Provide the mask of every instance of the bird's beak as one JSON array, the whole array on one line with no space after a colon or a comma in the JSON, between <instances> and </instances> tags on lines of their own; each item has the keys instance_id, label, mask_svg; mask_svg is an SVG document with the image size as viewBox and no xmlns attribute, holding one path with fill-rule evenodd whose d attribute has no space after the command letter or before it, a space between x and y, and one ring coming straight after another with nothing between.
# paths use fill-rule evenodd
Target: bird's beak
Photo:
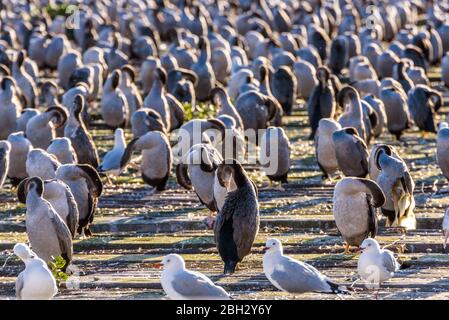
<instances>
[{"instance_id":1,"label":"bird's beak","mask_svg":"<svg viewBox=\"0 0 449 320\"><path fill-rule=\"evenodd\" d=\"M364 252L363 251L364 248L360 247L358 247L356 251L358 253Z\"/></svg>"},{"instance_id":2,"label":"bird's beak","mask_svg":"<svg viewBox=\"0 0 449 320\"><path fill-rule=\"evenodd\" d=\"M264 247L263 249L263 253L265 253L271 248L267 247Z\"/></svg>"},{"instance_id":3,"label":"bird's beak","mask_svg":"<svg viewBox=\"0 0 449 320\"><path fill-rule=\"evenodd\" d=\"M154 263L152 266L157 269L161 269L163 266L163 264L161 263Z\"/></svg>"}]
</instances>

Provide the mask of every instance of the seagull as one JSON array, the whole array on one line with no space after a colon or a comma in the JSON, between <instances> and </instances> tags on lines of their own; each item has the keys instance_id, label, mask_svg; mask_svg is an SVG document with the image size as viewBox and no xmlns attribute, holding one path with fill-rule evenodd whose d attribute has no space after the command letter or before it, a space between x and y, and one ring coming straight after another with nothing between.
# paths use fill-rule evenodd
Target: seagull
<instances>
[{"instance_id":1,"label":"seagull","mask_svg":"<svg viewBox=\"0 0 449 320\"><path fill-rule=\"evenodd\" d=\"M114 144L113 148L104 155L103 160L97 169L99 173L105 173L107 177L110 183L110 175L115 176L119 175L120 169L120 162L123 156L126 147L126 143L123 129L117 128L114 133Z\"/></svg>"},{"instance_id":2,"label":"seagull","mask_svg":"<svg viewBox=\"0 0 449 320\"><path fill-rule=\"evenodd\" d=\"M230 300L230 295L221 287L216 285L206 276L198 272L187 270L183 258L177 254L170 254L165 256L161 264L164 268L161 277L161 283L165 292L170 299L177 300L192 300L196 299L207 300Z\"/></svg>"},{"instance_id":3,"label":"seagull","mask_svg":"<svg viewBox=\"0 0 449 320\"><path fill-rule=\"evenodd\" d=\"M367 238L362 243L360 247L362 251L362 253L358 261L358 273L361 279L374 286L378 286L382 283L393 277L395 272L399 270L400 266L393 254L390 250L385 249L381 249L379 244L374 238Z\"/></svg>"},{"instance_id":4,"label":"seagull","mask_svg":"<svg viewBox=\"0 0 449 320\"><path fill-rule=\"evenodd\" d=\"M266 241L265 252L263 259L263 269L266 276L271 283L277 288L282 291L290 293L321 292L319 293L348 293L344 287L337 284L332 281L312 266L306 263L288 257L283 254L282 244L278 239L272 238Z\"/></svg>"},{"instance_id":5,"label":"seagull","mask_svg":"<svg viewBox=\"0 0 449 320\"><path fill-rule=\"evenodd\" d=\"M41 259L25 244L21 243L17 243L14 247L14 252L25 264L25 270L20 273L16 281L16 297L20 300L48 300L55 296L58 291L55 279L45 262Z\"/></svg>"}]
</instances>

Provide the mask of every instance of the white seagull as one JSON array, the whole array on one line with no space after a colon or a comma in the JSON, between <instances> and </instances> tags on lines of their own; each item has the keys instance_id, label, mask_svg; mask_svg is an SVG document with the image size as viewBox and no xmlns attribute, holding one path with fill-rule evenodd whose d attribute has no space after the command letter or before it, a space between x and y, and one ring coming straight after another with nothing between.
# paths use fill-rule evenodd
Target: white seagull
<instances>
[{"instance_id":1,"label":"white seagull","mask_svg":"<svg viewBox=\"0 0 449 320\"><path fill-rule=\"evenodd\" d=\"M183 258L177 254L170 254L165 256L161 264L163 265L164 269L161 276L161 283L164 290L168 297L173 300L192 300L196 299L207 300L230 300L230 295L221 287L216 285L206 276L198 272L187 270Z\"/></svg>"},{"instance_id":2,"label":"white seagull","mask_svg":"<svg viewBox=\"0 0 449 320\"><path fill-rule=\"evenodd\" d=\"M264 272L269 281L277 288L282 291L292 293L316 292L327 293L347 293L346 289L342 286L340 286L332 281L312 266L306 263L288 257L283 254L282 244L278 239L272 238L266 241L265 253L263 259L263 266Z\"/></svg>"},{"instance_id":3,"label":"white seagull","mask_svg":"<svg viewBox=\"0 0 449 320\"><path fill-rule=\"evenodd\" d=\"M53 276L46 263L35 254L26 244L19 243L14 246L14 252L25 264L25 270L20 273L16 281L16 298L22 300L48 300L55 296L58 291L55 278Z\"/></svg>"},{"instance_id":4,"label":"white seagull","mask_svg":"<svg viewBox=\"0 0 449 320\"><path fill-rule=\"evenodd\" d=\"M98 172L106 174L109 180L109 175L118 176L120 172L120 162L123 156L126 147L126 143L123 129L117 128L114 133L114 145L112 149L105 154L101 163L98 167Z\"/></svg>"},{"instance_id":5,"label":"white seagull","mask_svg":"<svg viewBox=\"0 0 449 320\"><path fill-rule=\"evenodd\" d=\"M379 244L374 238L367 238L362 243L360 247L362 249L362 253L358 261L358 273L361 279L372 285L378 286L382 283L393 277L395 272L398 271L400 266L393 254L390 250L385 249L381 249Z\"/></svg>"}]
</instances>

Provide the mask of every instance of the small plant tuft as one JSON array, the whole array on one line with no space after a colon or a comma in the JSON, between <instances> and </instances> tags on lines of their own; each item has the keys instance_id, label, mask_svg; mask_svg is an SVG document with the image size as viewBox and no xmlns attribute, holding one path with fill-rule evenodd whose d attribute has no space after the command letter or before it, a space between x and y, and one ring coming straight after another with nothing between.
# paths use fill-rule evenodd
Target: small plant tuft
<instances>
[{"instance_id":1,"label":"small plant tuft","mask_svg":"<svg viewBox=\"0 0 449 320\"><path fill-rule=\"evenodd\" d=\"M62 270L66 264L66 263L65 259L60 256L55 257L57 258L53 258L53 260L48 262L48 264L52 273L56 280L58 285L59 286L61 282L65 282L69 277L66 273L62 271Z\"/></svg>"}]
</instances>

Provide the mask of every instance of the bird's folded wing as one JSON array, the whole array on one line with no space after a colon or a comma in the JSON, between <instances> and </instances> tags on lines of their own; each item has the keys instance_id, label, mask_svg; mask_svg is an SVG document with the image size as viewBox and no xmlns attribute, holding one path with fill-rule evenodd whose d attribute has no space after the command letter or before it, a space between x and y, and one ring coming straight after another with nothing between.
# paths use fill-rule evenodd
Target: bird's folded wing
<instances>
[{"instance_id":1,"label":"bird's folded wing","mask_svg":"<svg viewBox=\"0 0 449 320\"><path fill-rule=\"evenodd\" d=\"M50 220L52 224L55 229L59 244L61 251L61 253L66 255L68 259L72 259L73 248L72 245L72 236L67 226L57 213L53 211L53 214L51 215Z\"/></svg>"},{"instance_id":2,"label":"bird's folded wing","mask_svg":"<svg viewBox=\"0 0 449 320\"><path fill-rule=\"evenodd\" d=\"M174 278L172 284L174 290L179 294L185 297L195 298L199 297L203 299L220 297L225 298L228 296L224 290L220 287L215 286L210 280L202 275L187 271L177 273Z\"/></svg>"},{"instance_id":3,"label":"bird's folded wing","mask_svg":"<svg viewBox=\"0 0 449 320\"><path fill-rule=\"evenodd\" d=\"M398 265L396 260L392 252L388 250L384 250L381 255L382 260L382 264L386 269L389 272L394 272L398 269Z\"/></svg>"},{"instance_id":4,"label":"bird's folded wing","mask_svg":"<svg viewBox=\"0 0 449 320\"><path fill-rule=\"evenodd\" d=\"M278 283L283 289L289 292L323 291L327 291L327 286L325 282L325 277L317 270L313 267L307 264L296 261L286 256L275 268L273 274L271 275L272 279Z\"/></svg>"},{"instance_id":5,"label":"bird's folded wing","mask_svg":"<svg viewBox=\"0 0 449 320\"><path fill-rule=\"evenodd\" d=\"M74 236L77 229L79 220L79 213L77 204L75 199L68 186L67 187L66 193L68 209L69 210L67 218L67 226L71 233L73 234Z\"/></svg>"},{"instance_id":6,"label":"bird's folded wing","mask_svg":"<svg viewBox=\"0 0 449 320\"><path fill-rule=\"evenodd\" d=\"M250 204L245 201L247 200L242 200L238 209L233 214L233 223L232 225L234 230L233 237L234 241L236 245L239 257L242 258L250 251L255 237L258 231L258 224L259 222L257 208ZM249 190L245 190L245 192L249 192ZM246 203L249 206L245 207Z\"/></svg>"},{"instance_id":7,"label":"bird's folded wing","mask_svg":"<svg viewBox=\"0 0 449 320\"><path fill-rule=\"evenodd\" d=\"M361 163L363 170L367 172L368 170L368 161L369 155L367 147L365 143L361 138L357 137L356 138L356 146L358 150L360 155L364 155L366 156L362 157Z\"/></svg>"},{"instance_id":8,"label":"bird's folded wing","mask_svg":"<svg viewBox=\"0 0 449 320\"><path fill-rule=\"evenodd\" d=\"M236 203L236 202L233 197L231 192L227 195L225 203L217 215L216 221L214 225L215 225L215 236L217 236L223 225L225 221L232 217L233 217L235 209ZM215 239L217 243L217 241L219 239Z\"/></svg>"}]
</instances>

